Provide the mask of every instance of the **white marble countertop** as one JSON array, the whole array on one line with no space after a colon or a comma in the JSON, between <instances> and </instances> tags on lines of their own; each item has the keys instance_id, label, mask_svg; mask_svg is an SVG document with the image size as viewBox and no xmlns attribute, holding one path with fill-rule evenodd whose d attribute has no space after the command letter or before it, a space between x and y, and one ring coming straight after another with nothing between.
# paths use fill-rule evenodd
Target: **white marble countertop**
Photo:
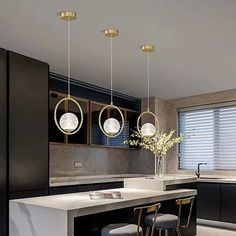
<instances>
[{"instance_id":1,"label":"white marble countertop","mask_svg":"<svg viewBox=\"0 0 236 236\"><path fill-rule=\"evenodd\" d=\"M198 182L216 183L232 183L236 184L236 176L232 176L216 175L206 175L202 174L200 178L197 179Z\"/></svg>"},{"instance_id":2,"label":"white marble countertop","mask_svg":"<svg viewBox=\"0 0 236 236\"><path fill-rule=\"evenodd\" d=\"M100 190L103 191L120 191L122 195L123 199L109 199L91 200L89 197L89 192L76 193L59 195L38 197L29 198L13 200L9 202L21 203L29 205L33 205L43 207L58 209L58 210L71 211L76 210L79 215L85 215L106 211L128 207L155 202L195 195L198 194L196 190L181 189L168 191L155 191L138 189L120 188L122 189Z\"/></svg>"},{"instance_id":3,"label":"white marble countertop","mask_svg":"<svg viewBox=\"0 0 236 236\"><path fill-rule=\"evenodd\" d=\"M91 200L89 196L89 192L78 193L50 196L38 197L14 200L10 200L9 205L9 236L28 236L37 235L50 236L54 235L61 236L75 236L74 231L74 218L102 212L110 211L124 208L131 207L174 199L187 197L196 195L198 191L194 190L181 189L168 191L156 191L136 189L120 188L122 189L117 189L105 190L108 191L120 191L122 195L123 199L109 199Z\"/></svg>"},{"instance_id":4,"label":"white marble countertop","mask_svg":"<svg viewBox=\"0 0 236 236\"><path fill-rule=\"evenodd\" d=\"M83 176L79 176L59 177L51 177L50 180L50 184L49 182L50 187L68 186L72 185L89 184L102 183L115 182L119 182L124 180L124 178L142 177L146 176L150 176L152 175L136 174L116 174L114 175L99 175Z\"/></svg>"},{"instance_id":5,"label":"white marble countertop","mask_svg":"<svg viewBox=\"0 0 236 236\"><path fill-rule=\"evenodd\" d=\"M84 176L80 176L58 177L51 177L50 180L50 187L70 186L72 185L89 184L103 183L114 182L119 182L124 181L125 178L151 177L153 177L153 175L131 174L117 174L113 175L100 175ZM203 174L200 176L202 177L197 179L195 175L173 174L167 174L163 177L165 177L167 182L168 182L168 178L175 178L174 182L178 183L180 179L184 179L185 183L187 181L192 182L196 181L199 182L220 183L236 183L236 176L214 175L207 175Z\"/></svg>"}]
</instances>

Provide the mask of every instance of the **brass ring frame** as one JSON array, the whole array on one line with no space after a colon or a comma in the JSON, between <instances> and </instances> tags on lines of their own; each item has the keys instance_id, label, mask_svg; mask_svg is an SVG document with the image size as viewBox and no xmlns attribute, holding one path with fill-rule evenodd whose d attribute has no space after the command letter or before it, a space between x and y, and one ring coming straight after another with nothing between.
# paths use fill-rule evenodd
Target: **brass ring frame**
<instances>
[{"instance_id":1,"label":"brass ring frame","mask_svg":"<svg viewBox=\"0 0 236 236\"><path fill-rule=\"evenodd\" d=\"M137 120L137 127L138 133L142 135L139 123L140 123L140 120L143 115L148 114L149 114L154 117L155 121L155 126L156 130L154 135L150 137L158 136L157 135L159 132L159 128L160 126L159 121L157 117L154 113L149 111L144 111L146 112L142 112L139 116Z\"/></svg>"},{"instance_id":2,"label":"brass ring frame","mask_svg":"<svg viewBox=\"0 0 236 236\"><path fill-rule=\"evenodd\" d=\"M81 107L78 102L74 99L70 97L68 97L61 99L56 105L54 111L54 120L58 129L63 133L67 135L72 135L78 132L82 126L83 122L83 112ZM57 120L57 112L59 105L63 102L65 101L71 101L75 103L79 110L80 111L80 115L81 119L80 123L76 129L72 132L67 132L61 128Z\"/></svg>"},{"instance_id":3,"label":"brass ring frame","mask_svg":"<svg viewBox=\"0 0 236 236\"><path fill-rule=\"evenodd\" d=\"M124 117L121 111L117 106L111 104L106 106L100 111L99 116L99 126L104 135L110 138L114 138L118 136L123 131L124 125ZM107 108L112 108L118 110L119 113L121 117L122 123L120 129L118 133L114 135L110 135L106 133L102 126L101 122L101 118L102 114Z\"/></svg>"}]
</instances>

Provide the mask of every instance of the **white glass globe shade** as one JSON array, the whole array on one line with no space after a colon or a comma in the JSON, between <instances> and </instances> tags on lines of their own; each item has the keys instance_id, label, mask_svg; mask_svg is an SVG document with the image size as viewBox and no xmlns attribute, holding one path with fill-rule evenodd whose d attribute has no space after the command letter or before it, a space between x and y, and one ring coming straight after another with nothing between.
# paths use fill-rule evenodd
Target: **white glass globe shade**
<instances>
[{"instance_id":1,"label":"white glass globe shade","mask_svg":"<svg viewBox=\"0 0 236 236\"><path fill-rule=\"evenodd\" d=\"M68 113L63 114L60 119L59 122L62 129L67 132L71 132L75 130L78 126L79 122L77 116L74 114L70 112L66 112Z\"/></svg>"},{"instance_id":2,"label":"white glass globe shade","mask_svg":"<svg viewBox=\"0 0 236 236\"><path fill-rule=\"evenodd\" d=\"M144 124L143 124L141 128L141 132L144 137L151 137L155 135L156 131L156 130L155 126L151 123L146 123Z\"/></svg>"},{"instance_id":3,"label":"white glass globe shade","mask_svg":"<svg viewBox=\"0 0 236 236\"><path fill-rule=\"evenodd\" d=\"M118 133L120 129L120 124L118 120L114 118L108 118L104 123L103 127L105 132L109 135L113 136L114 135Z\"/></svg>"}]
</instances>

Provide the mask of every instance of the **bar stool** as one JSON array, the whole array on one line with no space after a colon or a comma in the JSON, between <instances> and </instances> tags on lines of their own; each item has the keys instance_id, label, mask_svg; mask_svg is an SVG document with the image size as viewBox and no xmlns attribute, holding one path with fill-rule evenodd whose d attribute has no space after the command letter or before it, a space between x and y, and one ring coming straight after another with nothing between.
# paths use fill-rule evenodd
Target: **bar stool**
<instances>
[{"instance_id":1,"label":"bar stool","mask_svg":"<svg viewBox=\"0 0 236 236\"><path fill-rule=\"evenodd\" d=\"M163 230L164 230L166 235L168 235L168 231L171 230L175 230L178 236L181 236L180 228L187 228L189 227L192 211L194 201L195 197L192 197L188 198L180 199L176 200L176 205L178 205L179 206L178 215L168 214L159 214L155 217L154 213L145 217L145 222L147 226L147 231L150 231L150 228L154 226L155 229L159 231L159 235L161 236ZM182 225L181 226L181 221L182 205L190 205L189 208L189 212L186 224ZM151 236L153 236L153 232L152 230ZM148 236L149 234L145 235Z\"/></svg>"},{"instance_id":2,"label":"bar stool","mask_svg":"<svg viewBox=\"0 0 236 236\"><path fill-rule=\"evenodd\" d=\"M141 226L141 222L143 214L148 214L152 213L153 217L156 217L159 209L160 209L161 205L162 204L158 203L150 206L140 207L134 208L134 214L137 215L138 215L138 220L137 224L120 223L114 224L110 224L102 228L101 235L102 236L143 236L143 230ZM148 233L152 227L152 233L154 230L154 223L150 228L149 226ZM146 234L147 236L147 231Z\"/></svg>"}]
</instances>

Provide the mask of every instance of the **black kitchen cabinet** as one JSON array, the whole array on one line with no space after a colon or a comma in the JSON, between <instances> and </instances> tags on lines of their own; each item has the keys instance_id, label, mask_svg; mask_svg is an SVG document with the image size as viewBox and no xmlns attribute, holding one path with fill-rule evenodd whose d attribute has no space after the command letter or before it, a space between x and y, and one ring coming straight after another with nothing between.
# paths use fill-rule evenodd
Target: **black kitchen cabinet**
<instances>
[{"instance_id":1,"label":"black kitchen cabinet","mask_svg":"<svg viewBox=\"0 0 236 236\"><path fill-rule=\"evenodd\" d=\"M118 182L101 183L91 184L85 184L79 185L67 186L51 187L49 193L50 191L50 195L65 194L70 193L83 192L101 190L108 189L123 188L124 185L122 181Z\"/></svg>"},{"instance_id":2,"label":"black kitchen cabinet","mask_svg":"<svg viewBox=\"0 0 236 236\"><path fill-rule=\"evenodd\" d=\"M33 190L29 191L15 192L10 192L9 195L9 199L11 200L15 199L26 198L37 197L44 196L48 195L48 189L45 189L41 190Z\"/></svg>"},{"instance_id":3,"label":"black kitchen cabinet","mask_svg":"<svg viewBox=\"0 0 236 236\"><path fill-rule=\"evenodd\" d=\"M49 193L51 195L65 194L70 193L76 193L77 191L77 185L73 185L75 186L66 186L52 187L50 188Z\"/></svg>"},{"instance_id":4,"label":"black kitchen cabinet","mask_svg":"<svg viewBox=\"0 0 236 236\"><path fill-rule=\"evenodd\" d=\"M210 220L219 221L220 221L221 217L220 218L221 208L221 202L220 198L221 188L220 184L214 183L198 183L197 186L198 193L197 198L197 218Z\"/></svg>"},{"instance_id":5,"label":"black kitchen cabinet","mask_svg":"<svg viewBox=\"0 0 236 236\"><path fill-rule=\"evenodd\" d=\"M6 104L7 100L6 89L6 79L7 67L6 69L7 64L6 59L7 61L7 53L4 49L0 49L0 193L6 192L6 142L7 122L7 111Z\"/></svg>"},{"instance_id":6,"label":"black kitchen cabinet","mask_svg":"<svg viewBox=\"0 0 236 236\"><path fill-rule=\"evenodd\" d=\"M221 184L221 221L231 223L236 223L236 185L234 184Z\"/></svg>"},{"instance_id":7,"label":"black kitchen cabinet","mask_svg":"<svg viewBox=\"0 0 236 236\"><path fill-rule=\"evenodd\" d=\"M92 191L101 190L110 189L119 188L123 188L123 182L111 182L107 183L100 183L96 184L82 185L78 185L78 190L76 191L81 192Z\"/></svg>"},{"instance_id":8,"label":"black kitchen cabinet","mask_svg":"<svg viewBox=\"0 0 236 236\"><path fill-rule=\"evenodd\" d=\"M49 69L48 64L9 51L9 59L8 63L9 75L9 156L9 192L19 192L38 190L47 190L49 179L48 175L49 171L48 164L49 149L48 138L48 77Z\"/></svg>"},{"instance_id":9,"label":"black kitchen cabinet","mask_svg":"<svg viewBox=\"0 0 236 236\"><path fill-rule=\"evenodd\" d=\"M0 235L3 236L7 236L7 218L8 220L7 215L7 210L8 206L7 195L6 193L0 193Z\"/></svg>"},{"instance_id":10,"label":"black kitchen cabinet","mask_svg":"<svg viewBox=\"0 0 236 236\"><path fill-rule=\"evenodd\" d=\"M48 64L5 50L0 48L0 236L8 236L8 206L9 199L44 195L48 194L49 171L48 134L48 82L49 68Z\"/></svg>"},{"instance_id":11,"label":"black kitchen cabinet","mask_svg":"<svg viewBox=\"0 0 236 236\"><path fill-rule=\"evenodd\" d=\"M7 236L7 210L8 206L7 197L7 51L3 49L0 49L0 235L3 236Z\"/></svg>"}]
</instances>

